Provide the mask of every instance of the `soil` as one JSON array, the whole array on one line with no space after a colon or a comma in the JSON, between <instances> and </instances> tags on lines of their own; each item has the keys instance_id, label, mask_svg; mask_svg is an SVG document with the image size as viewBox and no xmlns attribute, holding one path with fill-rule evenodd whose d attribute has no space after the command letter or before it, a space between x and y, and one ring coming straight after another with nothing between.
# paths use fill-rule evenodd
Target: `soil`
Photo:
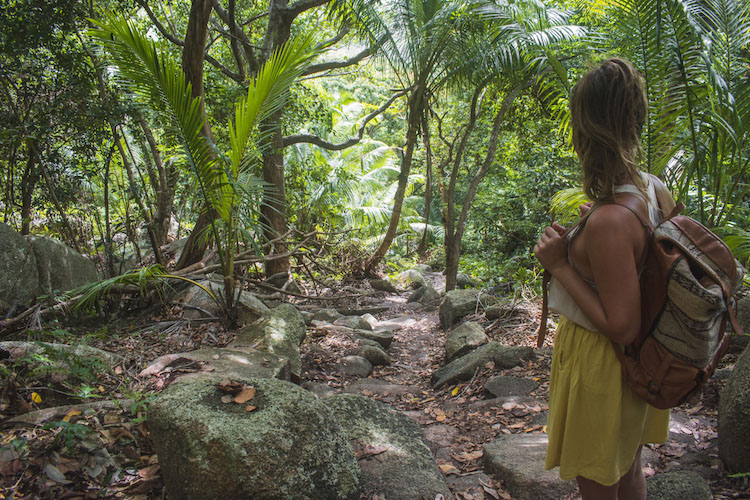
<instances>
[{"instance_id":1,"label":"soil","mask_svg":"<svg viewBox=\"0 0 750 500\"><path fill-rule=\"evenodd\" d=\"M168 375L142 380L136 374L159 355L227 345L234 337L215 322L190 322L182 319L179 305L150 315L130 315L102 326L98 321L78 326L75 334L56 338L61 342L84 339L89 345L123 355L123 362L110 373L100 373L96 380L57 379L51 374L34 373L32 364L21 366L0 360L9 373L13 388L4 387L0 410L4 422L0 427L0 498L124 498L147 499L165 498L156 456L153 451L144 417L149 399L170 382ZM309 302L287 297L300 308L331 307L352 309L385 306L388 310L375 315L380 321L407 314L415 323L394 332L394 339L388 351L392 364L375 367L367 380L343 374L338 365L356 347L344 333L328 332L323 335L311 328L302 347L302 383L328 387L332 391L355 392L398 408L419 423L456 499L511 498L503 484L483 471L482 446L502 434L545 432L550 359L554 334L550 334L535 360L509 370L499 370L490 364L478 371L470 382L435 390L431 386L431 372L444 364L444 343L447 332L440 328L436 305L420 307L407 303L408 291L398 295L372 291L366 283L350 282L329 291L329 300ZM716 425L719 393L739 354L730 353L698 399L674 409L669 442L645 449L643 469L647 476L666 471L692 469L707 479L716 499L750 498L748 478L731 478L718 457ZM508 345L535 345L540 309L538 300L518 300L506 316L489 322L481 312L463 319L481 324L490 339ZM55 391L61 395L60 401L96 402L105 399L123 400L120 407L73 406L46 426L6 422L22 412L56 405ZM486 380L501 374L534 380L539 385L523 402L511 404L484 391ZM50 340L48 333L25 334L14 340ZM83 385L89 388L88 398L74 398ZM201 367L184 366L179 370L190 371Z\"/></svg>"}]
</instances>

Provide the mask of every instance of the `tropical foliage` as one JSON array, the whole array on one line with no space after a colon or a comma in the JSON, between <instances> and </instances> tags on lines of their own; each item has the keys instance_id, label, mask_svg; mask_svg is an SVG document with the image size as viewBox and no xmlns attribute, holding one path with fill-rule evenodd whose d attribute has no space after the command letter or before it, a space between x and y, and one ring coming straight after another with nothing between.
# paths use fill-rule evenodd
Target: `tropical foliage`
<instances>
[{"instance_id":1,"label":"tropical foliage","mask_svg":"<svg viewBox=\"0 0 750 500\"><path fill-rule=\"evenodd\" d=\"M225 283L224 294L226 309L231 312L235 300L234 267L233 256L239 229L239 207L256 193L260 183L249 171L256 149L249 144L256 125L268 117L283 105L289 87L301 73L306 63L315 55L312 37L302 37L289 42L272 56L249 84L247 94L236 103L234 120L229 123L230 150L224 155L201 132L205 118L199 97L193 97L190 86L180 66L162 51L157 49L156 44L124 18L111 16L105 22L95 22L100 29L91 32L108 50L121 75L126 78L129 87L141 102L166 115L168 131L173 139L181 145L185 160L195 175L200 194L208 209L216 211L220 221L211 223L211 235L217 248ZM262 137L255 136L256 145L263 147Z\"/></svg>"},{"instance_id":2,"label":"tropical foliage","mask_svg":"<svg viewBox=\"0 0 750 500\"><path fill-rule=\"evenodd\" d=\"M2 220L22 232L54 235L96 257L110 279L137 264L161 263L160 248L199 227L219 258L226 281L221 303L231 311L243 270L234 260L239 253L285 252L293 242L262 250L263 245L288 229L336 234L368 258L350 269L383 272L382 260L434 258L450 278L459 269L472 272L489 284L523 282L526 291L537 272L531 250L538 231L551 220L550 207L558 209L557 219L572 221L585 198L577 188L577 162L568 139L567 94L590 63L612 55L630 58L645 77L650 112L643 133L643 168L663 177L691 214L719 233L743 261L750 264L750 84L750 4L744 0L586 0L570 11L564 2L525 0L511 2L428 0L298 2L287 24L278 24L277 0L249 4L193 1L169 6L138 0L135 6L111 5L122 17L96 11L103 6L55 0L40 3L18 0L0 14L0 116L6 124L0 136L0 209ZM191 10L206 5L205 43L190 53ZM200 79L185 72L185 55L204 55ZM315 31L319 42L303 34Z\"/></svg>"}]
</instances>

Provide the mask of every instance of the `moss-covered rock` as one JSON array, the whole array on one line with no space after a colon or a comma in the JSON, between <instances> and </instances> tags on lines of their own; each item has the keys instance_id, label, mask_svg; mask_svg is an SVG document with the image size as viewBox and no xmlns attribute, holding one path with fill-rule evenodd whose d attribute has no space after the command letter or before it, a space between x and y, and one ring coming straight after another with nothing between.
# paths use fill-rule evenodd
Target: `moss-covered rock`
<instances>
[{"instance_id":1,"label":"moss-covered rock","mask_svg":"<svg viewBox=\"0 0 750 500\"><path fill-rule=\"evenodd\" d=\"M269 311L267 315L244 327L238 334L236 340L229 346L233 348L241 348L250 346L261 351L266 351L289 360L291 373L293 380L298 380L301 372L301 360L299 347L305 337L306 329L303 317L295 307L289 304L282 304Z\"/></svg>"},{"instance_id":2,"label":"moss-covered rock","mask_svg":"<svg viewBox=\"0 0 750 500\"><path fill-rule=\"evenodd\" d=\"M410 269L403 272L398 275L397 279L398 283L413 289L417 289L427 284L426 280L420 271L414 269Z\"/></svg>"},{"instance_id":3,"label":"moss-covered rock","mask_svg":"<svg viewBox=\"0 0 750 500\"><path fill-rule=\"evenodd\" d=\"M731 470L735 472L750 472L750 348L744 351L735 366L725 388L720 395L720 400L718 420L719 455Z\"/></svg>"},{"instance_id":4,"label":"moss-covered rock","mask_svg":"<svg viewBox=\"0 0 750 500\"><path fill-rule=\"evenodd\" d=\"M428 445L418 424L408 417L384 404L358 395L343 394L332 396L323 400L334 412L348 438L357 446L361 454L359 463L362 471L362 490L370 495L379 494L390 500L415 500L425 498L434 499L440 493L446 498L453 498L440 471L434 461ZM368 458L367 453L376 453Z\"/></svg>"},{"instance_id":5,"label":"moss-covered rock","mask_svg":"<svg viewBox=\"0 0 750 500\"><path fill-rule=\"evenodd\" d=\"M451 385L463 381L471 379L477 369L481 369L490 361L495 363L496 368L507 369L519 365L523 360L533 358L534 352L531 347L523 346L515 346L511 347L502 345L496 342L492 341L461 357L453 360L445 366L435 371L432 377L434 388L437 389L447 384Z\"/></svg>"},{"instance_id":6,"label":"moss-covered rock","mask_svg":"<svg viewBox=\"0 0 750 500\"><path fill-rule=\"evenodd\" d=\"M489 339L485 333L484 329L480 324L468 322L460 325L452 332L448 336L445 342L445 352L446 362L449 362L470 352L489 341Z\"/></svg>"},{"instance_id":7,"label":"moss-covered rock","mask_svg":"<svg viewBox=\"0 0 750 500\"><path fill-rule=\"evenodd\" d=\"M714 498L710 488L705 479L699 473L692 471L673 471L653 476L647 479L647 499L652 500L711 500Z\"/></svg>"},{"instance_id":8,"label":"moss-covered rock","mask_svg":"<svg viewBox=\"0 0 750 500\"><path fill-rule=\"evenodd\" d=\"M432 286L428 285L424 285L415 290L409 297L407 301L409 303L417 302L421 304L427 304L437 300L441 297L440 293L435 290Z\"/></svg>"},{"instance_id":9,"label":"moss-covered rock","mask_svg":"<svg viewBox=\"0 0 750 500\"><path fill-rule=\"evenodd\" d=\"M67 291L98 280L98 275L95 264L89 259L61 242L48 237L41 237L31 236L27 238L34 252L36 258L39 280L39 288L42 293L49 293L53 291Z\"/></svg>"},{"instance_id":10,"label":"moss-covered rock","mask_svg":"<svg viewBox=\"0 0 750 500\"><path fill-rule=\"evenodd\" d=\"M447 292L439 309L439 316L442 329L447 329L463 317L469 314L473 313L477 310L481 311L486 306L495 301L491 296L472 289L466 290L452 290Z\"/></svg>"},{"instance_id":11,"label":"moss-covered rock","mask_svg":"<svg viewBox=\"0 0 750 500\"><path fill-rule=\"evenodd\" d=\"M221 403L222 392L217 389L218 379L194 379L175 384L160 394L149 410L148 421L169 497L178 499L235 498L322 500L359 499L360 471L352 449L332 412L312 394L291 383L277 380L248 378L240 381L256 388L256 396L245 404ZM256 406L254 411L246 411L246 405Z\"/></svg>"},{"instance_id":12,"label":"moss-covered rock","mask_svg":"<svg viewBox=\"0 0 750 500\"><path fill-rule=\"evenodd\" d=\"M0 314L4 312L14 305L23 305L35 298L39 293L39 279L36 258L31 246L23 237L6 224L0 222Z\"/></svg>"}]
</instances>

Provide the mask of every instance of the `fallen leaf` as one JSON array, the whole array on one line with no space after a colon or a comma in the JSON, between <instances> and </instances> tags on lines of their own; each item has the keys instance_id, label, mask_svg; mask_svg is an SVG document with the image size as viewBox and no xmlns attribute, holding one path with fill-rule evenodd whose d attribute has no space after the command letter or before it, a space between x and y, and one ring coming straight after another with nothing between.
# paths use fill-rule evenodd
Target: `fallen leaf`
<instances>
[{"instance_id":1,"label":"fallen leaf","mask_svg":"<svg viewBox=\"0 0 750 500\"><path fill-rule=\"evenodd\" d=\"M480 483L484 491L488 494L493 498L497 500L499 500L500 496L496 490L485 485L481 483Z\"/></svg>"},{"instance_id":2,"label":"fallen leaf","mask_svg":"<svg viewBox=\"0 0 750 500\"><path fill-rule=\"evenodd\" d=\"M361 394L367 397L373 396L373 392L365 389L360 390Z\"/></svg>"},{"instance_id":3,"label":"fallen leaf","mask_svg":"<svg viewBox=\"0 0 750 500\"><path fill-rule=\"evenodd\" d=\"M79 410L72 410L66 414L63 418L62 420L66 422L69 422L72 417L81 415L82 412Z\"/></svg>"},{"instance_id":4,"label":"fallen leaf","mask_svg":"<svg viewBox=\"0 0 750 500\"><path fill-rule=\"evenodd\" d=\"M444 414L440 414L436 416L435 420L438 422L442 422L446 420L447 416Z\"/></svg>"},{"instance_id":5,"label":"fallen leaf","mask_svg":"<svg viewBox=\"0 0 750 500\"><path fill-rule=\"evenodd\" d=\"M159 472L160 466L157 464L151 465L138 470L138 476L144 479L149 479L155 476Z\"/></svg>"},{"instance_id":6,"label":"fallen leaf","mask_svg":"<svg viewBox=\"0 0 750 500\"><path fill-rule=\"evenodd\" d=\"M45 473L49 479L59 484L69 484L72 482L67 479L63 473L55 466L49 463L45 465L44 470Z\"/></svg>"},{"instance_id":7,"label":"fallen leaf","mask_svg":"<svg viewBox=\"0 0 750 500\"><path fill-rule=\"evenodd\" d=\"M31 401L38 404L42 402L42 398L41 397L38 393L34 392L32 392L31 397Z\"/></svg>"},{"instance_id":8,"label":"fallen leaf","mask_svg":"<svg viewBox=\"0 0 750 500\"><path fill-rule=\"evenodd\" d=\"M507 402L502 405L503 410L507 411L511 411L512 410L518 406L518 404L514 402Z\"/></svg>"},{"instance_id":9,"label":"fallen leaf","mask_svg":"<svg viewBox=\"0 0 750 500\"><path fill-rule=\"evenodd\" d=\"M124 371L122 365L119 365L115 367L114 371L116 375L121 375L123 372Z\"/></svg>"},{"instance_id":10,"label":"fallen leaf","mask_svg":"<svg viewBox=\"0 0 750 500\"><path fill-rule=\"evenodd\" d=\"M245 410L248 412L254 411L257 407L249 405L247 406L246 406Z\"/></svg>"},{"instance_id":11,"label":"fallen leaf","mask_svg":"<svg viewBox=\"0 0 750 500\"><path fill-rule=\"evenodd\" d=\"M381 454L387 451L389 449L383 446L367 445L362 448L363 449L356 451L355 455L357 459L362 459Z\"/></svg>"},{"instance_id":12,"label":"fallen leaf","mask_svg":"<svg viewBox=\"0 0 750 500\"><path fill-rule=\"evenodd\" d=\"M244 387L237 396L234 397L234 402L238 404L243 404L253 399L256 393L256 387Z\"/></svg>"},{"instance_id":13,"label":"fallen leaf","mask_svg":"<svg viewBox=\"0 0 750 500\"><path fill-rule=\"evenodd\" d=\"M232 402L234 398L230 395L225 395L221 397L222 404L223 403L227 404Z\"/></svg>"},{"instance_id":14,"label":"fallen leaf","mask_svg":"<svg viewBox=\"0 0 750 500\"><path fill-rule=\"evenodd\" d=\"M451 464L443 464L439 466L440 470L445 474L451 474L458 475L461 473L460 472L456 467Z\"/></svg>"}]
</instances>

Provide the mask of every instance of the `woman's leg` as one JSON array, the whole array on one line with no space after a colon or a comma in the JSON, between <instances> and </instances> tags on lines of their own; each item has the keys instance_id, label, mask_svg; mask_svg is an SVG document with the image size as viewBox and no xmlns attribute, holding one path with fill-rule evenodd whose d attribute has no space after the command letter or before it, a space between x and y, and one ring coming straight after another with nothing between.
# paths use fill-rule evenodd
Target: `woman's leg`
<instances>
[{"instance_id":1,"label":"woman's leg","mask_svg":"<svg viewBox=\"0 0 750 500\"><path fill-rule=\"evenodd\" d=\"M582 500L646 500L646 485L641 466L641 453L642 447L639 447L632 465L628 472L616 484L609 486L604 486L592 480L580 476L576 478L579 488L581 494Z\"/></svg>"},{"instance_id":2,"label":"woman's leg","mask_svg":"<svg viewBox=\"0 0 750 500\"><path fill-rule=\"evenodd\" d=\"M580 476L576 478L581 496L582 500L618 500L618 489L619 483L609 486L604 486L597 482Z\"/></svg>"},{"instance_id":3,"label":"woman's leg","mask_svg":"<svg viewBox=\"0 0 750 500\"><path fill-rule=\"evenodd\" d=\"M646 500L646 484L641 465L641 456L642 446L639 447L632 465L629 471L619 480L618 496L618 500Z\"/></svg>"}]
</instances>

